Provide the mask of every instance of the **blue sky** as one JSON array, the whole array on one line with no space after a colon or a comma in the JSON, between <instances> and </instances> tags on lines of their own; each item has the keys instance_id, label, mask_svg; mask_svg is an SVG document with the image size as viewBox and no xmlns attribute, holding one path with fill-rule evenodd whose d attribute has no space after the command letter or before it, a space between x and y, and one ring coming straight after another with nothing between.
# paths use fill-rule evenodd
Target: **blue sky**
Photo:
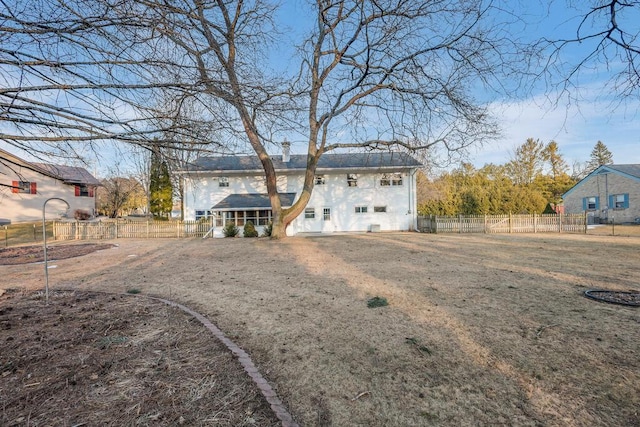
<instances>
[{"instance_id":1,"label":"blue sky","mask_svg":"<svg viewBox=\"0 0 640 427\"><path fill-rule=\"evenodd\" d=\"M555 140L568 163L587 161L594 145L600 139L612 151L615 163L640 163L640 96L628 98L619 103L608 91L611 76L622 65L613 59L607 66L603 64L581 70L579 76L580 89L571 93L572 99L557 95L544 86L533 87L526 95L504 100L478 92L477 99L486 100L488 108L497 119L502 129L502 136L494 142L470 149L468 160L478 167L488 163L502 164L508 162L517 146L532 138L547 142ZM575 32L586 9L584 5L592 1L574 2L567 0L555 0L550 5L549 0L512 0L495 4L512 9L506 16L512 16L514 32L526 40L536 40L543 36L550 38L571 37ZM279 18L290 27L282 31L294 40L310 23L305 17L306 2L284 1ZM104 174L124 157L116 153L109 144L104 144L104 161L100 165L99 173ZM566 59L575 60L584 57L592 45L585 42L564 52ZM618 17L622 25L629 23L635 32L640 20L640 11L634 11L632 18L624 15ZM293 146L293 152L302 153L306 149L301 143ZM305 140L303 135L293 135L288 139L298 142ZM286 67L287 60L284 54L278 67ZM90 163L92 155L91 150L86 150ZM95 161L89 165L92 170L96 165ZM592 24L587 21L585 29Z\"/></svg>"}]
</instances>

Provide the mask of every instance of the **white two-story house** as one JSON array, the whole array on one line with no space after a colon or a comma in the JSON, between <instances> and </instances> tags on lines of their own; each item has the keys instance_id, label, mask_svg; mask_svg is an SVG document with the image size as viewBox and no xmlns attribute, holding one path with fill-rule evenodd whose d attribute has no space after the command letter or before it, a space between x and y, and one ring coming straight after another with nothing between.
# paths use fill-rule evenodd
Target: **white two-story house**
<instances>
[{"instance_id":1,"label":"white two-story house","mask_svg":"<svg viewBox=\"0 0 640 427\"><path fill-rule=\"evenodd\" d=\"M0 218L6 219L14 223L38 221L42 219L42 211L44 203L51 198L61 198L69 204L69 210L60 202L52 203L51 209L47 204L47 210L50 214L48 218L54 219L63 214L73 218L75 213L79 211L92 215L95 209L95 189L101 183L85 169L80 167L29 162L11 153L0 149Z\"/></svg>"},{"instance_id":2,"label":"white two-story house","mask_svg":"<svg viewBox=\"0 0 640 427\"><path fill-rule=\"evenodd\" d=\"M312 196L306 208L287 228L287 234L380 231L402 231L415 230L417 219L416 184L416 173L421 164L411 156L403 153L354 153L348 154L325 154L319 159ZM213 217L215 237L222 237L222 228L226 222L232 221L240 228L250 219L259 230L271 221L272 215L262 166L257 156L229 156L225 157L200 157L191 168L180 172L184 185L184 219L197 220ZM306 155L290 155L285 152L282 157L272 158L278 177L277 183L283 207L291 206L299 196L302 189L307 160Z\"/></svg>"}]
</instances>

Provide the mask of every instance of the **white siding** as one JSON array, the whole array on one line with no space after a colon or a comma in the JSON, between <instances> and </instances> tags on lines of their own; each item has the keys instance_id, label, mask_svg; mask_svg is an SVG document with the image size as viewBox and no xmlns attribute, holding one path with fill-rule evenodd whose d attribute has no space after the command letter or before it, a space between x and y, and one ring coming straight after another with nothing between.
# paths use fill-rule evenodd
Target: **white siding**
<instances>
[{"instance_id":1,"label":"white siding","mask_svg":"<svg viewBox=\"0 0 640 427\"><path fill-rule=\"evenodd\" d=\"M57 201L50 201L47 205L47 219L56 219L66 212L72 219L76 209L85 210L93 214L95 206L95 197L75 197L75 185L68 185L59 180L19 166L14 166L11 170L0 162L0 174L3 178L2 182L11 185L12 181L27 181L36 183L37 194L13 193L10 188L0 188L0 218L10 219L13 223L38 221L42 219L42 210L44 202L48 199L54 197L62 198L69 203L70 208L67 212L64 203Z\"/></svg>"},{"instance_id":2,"label":"white siding","mask_svg":"<svg viewBox=\"0 0 640 427\"><path fill-rule=\"evenodd\" d=\"M287 234L292 235L302 232L362 232L371 231L371 225L379 225L380 231L396 231L413 230L416 226L415 173L407 171L402 172L403 186L380 186L381 173L358 173L358 186L350 188L347 184L347 171L318 173L325 176L325 184L315 186L307 207L315 209L315 219L306 219L304 212L288 227ZM256 193L267 193L264 176L235 176L229 175L229 187L219 187L218 176L185 178L185 219L195 219L195 210L207 210L231 194ZM278 187L279 191L300 194L304 177L300 173L295 175L283 175L279 177ZM323 211L326 207L331 209L331 220L324 221ZM367 213L355 213L355 206L363 206L367 208ZM374 212L375 206L386 206L386 213Z\"/></svg>"}]
</instances>

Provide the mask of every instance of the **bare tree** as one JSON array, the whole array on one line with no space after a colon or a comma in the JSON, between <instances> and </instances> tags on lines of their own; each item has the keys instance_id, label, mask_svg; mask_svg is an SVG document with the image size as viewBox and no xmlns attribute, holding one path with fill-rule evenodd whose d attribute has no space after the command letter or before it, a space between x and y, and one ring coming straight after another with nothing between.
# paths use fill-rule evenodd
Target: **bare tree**
<instances>
[{"instance_id":1,"label":"bare tree","mask_svg":"<svg viewBox=\"0 0 640 427\"><path fill-rule=\"evenodd\" d=\"M549 0L550 4L560 3L570 11L574 11L574 18L563 23L562 28L570 27L571 35L557 38L545 37L537 45L541 50L544 61L544 75L553 90L560 88L562 92L576 92L572 90L586 85L587 81L580 81L581 73L585 72L588 79L593 78L593 72L604 71L612 76L607 85L606 93L616 95L617 103L629 96L636 100L640 95L640 25L640 0L592 0L575 2L567 0Z\"/></svg>"},{"instance_id":2,"label":"bare tree","mask_svg":"<svg viewBox=\"0 0 640 427\"><path fill-rule=\"evenodd\" d=\"M497 126L482 105L474 99L473 88L482 87L502 92L504 77L520 65L515 36L508 33L504 5L482 0L465 0L418 2L407 0L345 1L319 0L305 6L306 13L295 32L308 35L292 42L282 28L276 5L266 0L175 0L65 0L0 0L0 67L3 71L0 93L1 140L17 146L44 150L86 141L116 140L148 147L184 148L183 141L194 141L194 121L215 129L226 143L246 143L262 162L274 216L273 237L284 237L286 226L304 209L313 191L315 167L323 153L340 148L425 150L439 146L452 153L489 140L497 134ZM282 209L276 186L276 172L268 152L269 145L293 131L307 147L307 168L302 192L293 207ZM203 114L193 120L184 114L183 105L195 105Z\"/></svg>"}]
</instances>

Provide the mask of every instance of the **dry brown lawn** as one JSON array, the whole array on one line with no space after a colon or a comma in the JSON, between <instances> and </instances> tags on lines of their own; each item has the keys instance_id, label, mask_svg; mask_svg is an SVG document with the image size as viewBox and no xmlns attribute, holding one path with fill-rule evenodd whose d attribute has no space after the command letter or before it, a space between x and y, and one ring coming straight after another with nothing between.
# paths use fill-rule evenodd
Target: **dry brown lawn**
<instances>
[{"instance_id":1,"label":"dry brown lawn","mask_svg":"<svg viewBox=\"0 0 640 427\"><path fill-rule=\"evenodd\" d=\"M619 426L640 425L640 309L597 302L583 297L584 290L595 288L640 292L640 237L555 234L519 235L440 235L397 233L288 238L280 243L263 239L117 240L118 247L76 258L57 261L49 276L51 287L123 292L130 288L182 302L207 316L249 353L302 426L379 426L472 425ZM0 287L42 288L42 265L0 266ZM367 308L368 298L382 296L390 302L387 307Z\"/></svg>"}]
</instances>

